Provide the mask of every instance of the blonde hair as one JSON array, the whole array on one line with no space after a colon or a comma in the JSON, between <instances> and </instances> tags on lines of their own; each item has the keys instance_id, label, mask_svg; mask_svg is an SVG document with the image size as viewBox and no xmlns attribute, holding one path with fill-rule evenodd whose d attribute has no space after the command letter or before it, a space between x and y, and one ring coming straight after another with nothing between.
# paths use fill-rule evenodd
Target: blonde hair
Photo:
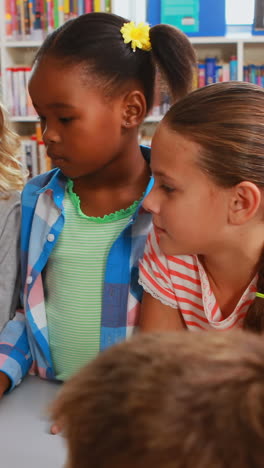
<instances>
[{"instance_id":1,"label":"blonde hair","mask_svg":"<svg viewBox=\"0 0 264 468\"><path fill-rule=\"evenodd\" d=\"M9 125L4 107L0 103L0 192L6 196L8 196L11 191L16 190L21 190L24 184L24 180L21 165L18 160L16 156L19 146L19 138L17 134L13 131L11 129Z\"/></svg>"}]
</instances>

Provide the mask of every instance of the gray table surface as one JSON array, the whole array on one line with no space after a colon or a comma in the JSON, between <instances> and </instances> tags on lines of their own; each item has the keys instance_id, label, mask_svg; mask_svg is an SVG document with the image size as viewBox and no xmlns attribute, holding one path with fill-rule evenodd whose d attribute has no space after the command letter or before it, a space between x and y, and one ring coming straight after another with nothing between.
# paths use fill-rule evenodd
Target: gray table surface
<instances>
[{"instance_id":1,"label":"gray table surface","mask_svg":"<svg viewBox=\"0 0 264 468\"><path fill-rule=\"evenodd\" d=\"M50 423L48 420L46 409L60 388L60 384L55 383L42 380L37 377L28 376L14 391L4 397L0 402L0 438L1 468L62 468L65 462L66 454L65 442L60 435L52 435L49 433Z\"/></svg>"}]
</instances>

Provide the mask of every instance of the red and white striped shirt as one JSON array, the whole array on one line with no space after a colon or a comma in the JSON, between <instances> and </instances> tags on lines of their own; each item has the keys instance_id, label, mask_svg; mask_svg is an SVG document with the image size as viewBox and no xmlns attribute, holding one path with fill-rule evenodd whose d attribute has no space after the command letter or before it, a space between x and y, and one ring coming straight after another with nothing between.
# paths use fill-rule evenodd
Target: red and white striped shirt
<instances>
[{"instance_id":1,"label":"red and white striped shirt","mask_svg":"<svg viewBox=\"0 0 264 468\"><path fill-rule=\"evenodd\" d=\"M241 328L247 311L255 297L256 289L257 275L251 282L243 294L232 313L226 318L224 318L219 307L214 294L211 289L207 275L201 263L196 255L168 256L163 254L160 250L154 230L152 230L147 241L143 258L140 265L140 277L139 282L143 286L144 290L165 304L180 311L188 329L193 331L201 329L205 330L212 329L223 331L234 328Z\"/></svg>"}]
</instances>

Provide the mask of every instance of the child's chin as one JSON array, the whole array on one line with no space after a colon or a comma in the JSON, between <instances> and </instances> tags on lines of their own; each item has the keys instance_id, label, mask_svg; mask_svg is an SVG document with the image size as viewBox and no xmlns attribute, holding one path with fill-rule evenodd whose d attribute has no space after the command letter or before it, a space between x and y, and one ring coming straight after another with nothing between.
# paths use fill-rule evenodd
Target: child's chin
<instances>
[{"instance_id":1,"label":"child's chin","mask_svg":"<svg viewBox=\"0 0 264 468\"><path fill-rule=\"evenodd\" d=\"M186 249L179 246L177 246L173 243L171 243L165 239L163 240L161 235L161 237L159 240L159 246L163 253L168 256L172 256L187 255L190 253L185 251L187 250Z\"/></svg>"}]
</instances>

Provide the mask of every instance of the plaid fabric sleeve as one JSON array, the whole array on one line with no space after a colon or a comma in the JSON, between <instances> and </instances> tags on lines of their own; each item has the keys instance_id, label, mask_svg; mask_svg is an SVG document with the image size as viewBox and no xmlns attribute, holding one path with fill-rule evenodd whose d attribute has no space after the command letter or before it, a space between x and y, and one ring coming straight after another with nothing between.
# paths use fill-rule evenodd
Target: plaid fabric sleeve
<instances>
[{"instance_id":1,"label":"plaid fabric sleeve","mask_svg":"<svg viewBox=\"0 0 264 468\"><path fill-rule=\"evenodd\" d=\"M32 363L32 358L29 346L24 314L17 312L16 316L6 324L0 335L0 371L5 373L11 379L11 386L9 390L10 391L17 385L18 385L28 372Z\"/></svg>"}]
</instances>

